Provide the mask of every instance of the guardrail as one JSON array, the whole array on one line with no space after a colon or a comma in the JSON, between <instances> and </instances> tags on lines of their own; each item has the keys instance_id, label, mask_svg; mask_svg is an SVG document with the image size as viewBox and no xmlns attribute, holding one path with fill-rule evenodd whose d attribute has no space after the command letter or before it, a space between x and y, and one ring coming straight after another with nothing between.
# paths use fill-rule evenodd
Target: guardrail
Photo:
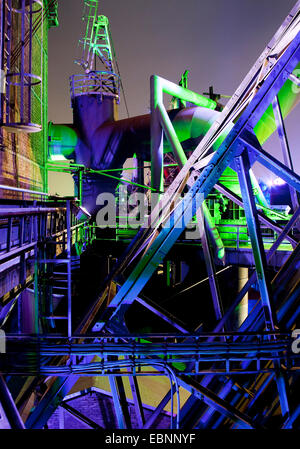
<instances>
[{"instance_id":1,"label":"guardrail","mask_svg":"<svg viewBox=\"0 0 300 449\"><path fill-rule=\"evenodd\" d=\"M77 97L83 95L100 95L102 100L103 95L107 96L111 96L115 98L119 101L120 83L120 79L118 75L114 73L105 71L96 71L94 72L90 72L85 75L74 75L70 77L70 92L72 101Z\"/></svg>"},{"instance_id":2,"label":"guardrail","mask_svg":"<svg viewBox=\"0 0 300 449\"><path fill-rule=\"evenodd\" d=\"M207 372L240 374L270 372L274 371L274 367L267 362L277 360L288 370L300 370L300 354L292 353L292 337L289 333L271 332L265 332L257 333L253 332L237 333L232 332L227 334L213 333L178 335L119 335L109 336L98 335L96 341L94 336L81 335L64 338L45 336L36 337L21 335L6 335L7 357L0 363L0 367L3 372L12 372L16 374L27 373L38 373L46 375L60 375L76 373L88 374L95 373L103 375L116 374L121 374L119 370L125 368L123 375L134 374L143 375L146 366L148 374L151 364L160 374L170 365L182 373L193 375ZM96 362L57 366L43 363L40 356L97 356L101 359ZM254 363L246 369L243 365L244 360ZM207 367L207 362L215 362L213 369ZM108 356L115 356L120 360L109 360ZM214 341L209 340L213 335ZM163 368L158 370L157 365Z\"/></svg>"},{"instance_id":3,"label":"guardrail","mask_svg":"<svg viewBox=\"0 0 300 449\"><path fill-rule=\"evenodd\" d=\"M50 196L48 193L34 190L26 189L10 186L4 185L0 185L0 190L6 190L21 193L22 195L22 200L25 200L25 194L28 194L34 196L40 196L42 200Z\"/></svg>"}]
</instances>

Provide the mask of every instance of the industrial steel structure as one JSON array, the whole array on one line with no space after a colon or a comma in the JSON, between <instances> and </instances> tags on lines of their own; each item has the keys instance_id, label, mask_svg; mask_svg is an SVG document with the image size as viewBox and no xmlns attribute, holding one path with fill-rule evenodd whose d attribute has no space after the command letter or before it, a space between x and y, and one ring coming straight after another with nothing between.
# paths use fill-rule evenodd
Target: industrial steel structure
<instances>
[{"instance_id":1,"label":"industrial steel structure","mask_svg":"<svg viewBox=\"0 0 300 449\"><path fill-rule=\"evenodd\" d=\"M81 73L69 77L73 124L47 124L47 57L48 27L58 26L58 0L0 0L0 56L2 83L0 114L1 161L0 254L0 428L68 428L275 429L300 429L300 343L298 339L300 286L300 178L293 163L284 119L300 102L300 4L299 0L225 106L212 90L205 96L189 90L186 70L178 85L153 74L150 81L151 114L117 120L117 111L123 89L107 17L98 15L98 0L83 0L85 33L80 41L81 56L75 61ZM271 200L251 169L258 162L278 178L272 196L285 191L285 203ZM55 172L74 182L73 196L51 195L48 174ZM278 133L284 164L262 147L274 132ZM164 96L171 96L171 110L166 110ZM113 209L105 203L113 198Z\"/></svg>"}]
</instances>

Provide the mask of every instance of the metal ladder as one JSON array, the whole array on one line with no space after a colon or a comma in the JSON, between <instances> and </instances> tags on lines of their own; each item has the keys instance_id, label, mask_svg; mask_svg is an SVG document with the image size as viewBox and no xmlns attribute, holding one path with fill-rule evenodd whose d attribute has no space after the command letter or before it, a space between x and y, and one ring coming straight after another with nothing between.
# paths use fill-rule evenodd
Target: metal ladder
<instances>
[{"instance_id":1,"label":"metal ladder","mask_svg":"<svg viewBox=\"0 0 300 449\"><path fill-rule=\"evenodd\" d=\"M85 0L84 3L83 21L87 22L85 34L84 38L79 40L79 42L83 47L82 55L81 59L75 60L75 63L81 65L83 69L88 71L93 70L93 55L91 51L92 45L94 41L93 37L96 23L98 6L98 0Z\"/></svg>"},{"instance_id":2,"label":"metal ladder","mask_svg":"<svg viewBox=\"0 0 300 449\"><path fill-rule=\"evenodd\" d=\"M10 72L12 43L11 38L12 40L12 0L6 0L4 6L4 28L6 25L6 29L4 33L4 44L3 48L4 56L4 67L5 75ZM6 107L5 116L6 114L6 122L9 122L9 113L10 109L7 106L9 99L9 90L7 87L7 77L5 80L5 90L4 94ZM3 121L3 116L2 119Z\"/></svg>"},{"instance_id":3,"label":"metal ladder","mask_svg":"<svg viewBox=\"0 0 300 449\"><path fill-rule=\"evenodd\" d=\"M64 258L53 257L47 258L48 251L47 248L47 242L45 242L44 247L39 251L39 255L37 263L39 266L39 275L36 281L37 282L36 289L42 297L40 302L45 303L45 299L44 295L48 296L49 300L47 304L47 309L40 317L42 321L47 320L51 328L55 328L55 320L62 320L67 322L67 335L69 338L72 334L72 262L71 247L72 243L71 228L71 212L70 201L68 199L66 213L66 228L63 232L63 241L56 242L50 241L48 245L58 244L63 246L65 253ZM55 315L54 313L56 308L53 301L55 292L56 294L62 291L61 300L67 313L63 315ZM59 271L56 267L63 266L65 270ZM49 285L49 275L53 283Z\"/></svg>"}]
</instances>

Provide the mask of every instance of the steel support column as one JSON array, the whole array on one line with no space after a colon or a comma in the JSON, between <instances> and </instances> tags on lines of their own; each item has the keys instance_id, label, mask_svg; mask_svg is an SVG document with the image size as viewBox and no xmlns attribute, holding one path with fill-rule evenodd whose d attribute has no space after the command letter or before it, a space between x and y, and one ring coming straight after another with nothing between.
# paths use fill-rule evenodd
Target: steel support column
<instances>
[{"instance_id":1,"label":"steel support column","mask_svg":"<svg viewBox=\"0 0 300 449\"><path fill-rule=\"evenodd\" d=\"M140 393L137 377L129 375L128 377L133 397L136 415L139 426L142 429L145 423L145 419L144 414Z\"/></svg>"},{"instance_id":2,"label":"steel support column","mask_svg":"<svg viewBox=\"0 0 300 449\"><path fill-rule=\"evenodd\" d=\"M150 83L151 99L151 186L159 192L163 193L164 189L163 159L163 132L162 127L158 119L158 113L157 106L160 101L162 101L162 91L158 87L159 81L157 77L151 77Z\"/></svg>"},{"instance_id":3,"label":"steel support column","mask_svg":"<svg viewBox=\"0 0 300 449\"><path fill-rule=\"evenodd\" d=\"M258 281L261 297L262 305L265 317L266 325L267 330L273 330L277 320L274 314L271 302L271 289L266 274L267 262L259 225L257 212L256 208L249 174L250 164L248 155L245 150L236 160L237 169L242 195L250 238L254 256Z\"/></svg>"},{"instance_id":4,"label":"steel support column","mask_svg":"<svg viewBox=\"0 0 300 449\"><path fill-rule=\"evenodd\" d=\"M68 404L64 402L63 401L60 405L61 408L65 410L81 422L82 422L92 429L99 429L102 427L81 413L77 410L72 407Z\"/></svg>"},{"instance_id":5,"label":"steel support column","mask_svg":"<svg viewBox=\"0 0 300 449\"><path fill-rule=\"evenodd\" d=\"M201 239L204 255L206 267L209 279L209 283L212 297L215 314L217 321L221 320L223 314L223 310L220 296L220 292L216 276L216 272L209 244L208 236L207 231L204 220L204 211L203 204L197 212L197 217L198 225L200 232Z\"/></svg>"},{"instance_id":6,"label":"steel support column","mask_svg":"<svg viewBox=\"0 0 300 449\"><path fill-rule=\"evenodd\" d=\"M127 408L127 402L125 393L123 387L122 379L116 376L110 375L109 378L109 382L111 390L114 406L114 408L118 424L118 429L130 429L131 427L130 420Z\"/></svg>"}]
</instances>

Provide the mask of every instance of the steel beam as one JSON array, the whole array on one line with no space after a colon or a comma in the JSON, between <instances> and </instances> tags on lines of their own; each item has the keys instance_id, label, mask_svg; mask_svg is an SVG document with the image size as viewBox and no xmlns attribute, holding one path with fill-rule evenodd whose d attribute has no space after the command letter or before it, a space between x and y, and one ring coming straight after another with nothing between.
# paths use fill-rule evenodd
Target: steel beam
<instances>
[{"instance_id":1,"label":"steel beam","mask_svg":"<svg viewBox=\"0 0 300 449\"><path fill-rule=\"evenodd\" d=\"M127 407L128 407L126 396L123 386L122 379L112 375L109 375L109 382L112 394L113 401L114 405L114 408L117 420L119 429L130 429L131 427L130 419Z\"/></svg>"},{"instance_id":2,"label":"steel beam","mask_svg":"<svg viewBox=\"0 0 300 449\"><path fill-rule=\"evenodd\" d=\"M85 424L89 427L93 429L98 429L102 428L102 427L84 415L77 410L72 407L68 404L64 402L63 401L60 405L60 407L61 407L77 419Z\"/></svg>"},{"instance_id":3,"label":"steel beam","mask_svg":"<svg viewBox=\"0 0 300 449\"><path fill-rule=\"evenodd\" d=\"M24 429L25 427L22 419L12 397L10 392L2 375L0 373L0 403L4 410L8 421L12 429Z\"/></svg>"},{"instance_id":4,"label":"steel beam","mask_svg":"<svg viewBox=\"0 0 300 449\"><path fill-rule=\"evenodd\" d=\"M157 304L156 304L147 298L147 301L145 298L137 297L135 299L138 303L142 305L150 311L152 312L160 318L172 326L176 329L183 333L188 333L188 330L180 324L179 324L178 320L165 310L164 310Z\"/></svg>"},{"instance_id":5,"label":"steel beam","mask_svg":"<svg viewBox=\"0 0 300 449\"><path fill-rule=\"evenodd\" d=\"M258 220L258 216L256 208L249 174L250 164L247 152L243 152L243 154L237 158L236 163L243 201L248 228L255 261L257 276L261 297L262 305L265 317L266 327L269 330L273 330L277 320L275 316L271 302L271 289L266 274L267 261L266 258Z\"/></svg>"},{"instance_id":6,"label":"steel beam","mask_svg":"<svg viewBox=\"0 0 300 449\"><path fill-rule=\"evenodd\" d=\"M55 379L35 409L31 413L25 423L27 429L39 429L44 427L48 420L63 400L64 398L71 389L77 380L77 376L67 376Z\"/></svg>"},{"instance_id":7,"label":"steel beam","mask_svg":"<svg viewBox=\"0 0 300 449\"><path fill-rule=\"evenodd\" d=\"M238 196L228 188L223 185L219 182L215 184L215 189L231 200L235 203L242 208L243 208L243 203L240 197ZM283 229L272 220L266 216L261 212L258 210L257 212L259 221L263 224L267 226L269 228L280 234L281 233ZM288 233L286 233L285 238L290 242L293 247L295 247L298 243L296 239ZM293 226L296 226L297 221L293 222ZM299 220L299 215L298 218Z\"/></svg>"},{"instance_id":8,"label":"steel beam","mask_svg":"<svg viewBox=\"0 0 300 449\"><path fill-rule=\"evenodd\" d=\"M155 421L158 417L160 413L162 413L165 407L171 399L171 390L169 390L165 396L163 398L156 408L147 420L143 427L144 429L148 429L152 427Z\"/></svg>"},{"instance_id":9,"label":"steel beam","mask_svg":"<svg viewBox=\"0 0 300 449\"><path fill-rule=\"evenodd\" d=\"M239 423L241 427L246 429L258 427L247 415L241 412L234 407L230 404L217 396L214 392L204 387L194 380L185 376L179 376L178 379L179 384L185 389L191 393L194 394L207 405L212 408L231 419L235 422Z\"/></svg>"},{"instance_id":10,"label":"steel beam","mask_svg":"<svg viewBox=\"0 0 300 449\"><path fill-rule=\"evenodd\" d=\"M300 405L298 405L295 409L291 415L285 422L282 427L282 429L290 429L294 428L294 424L295 420L299 417L300 413Z\"/></svg>"},{"instance_id":11,"label":"steel beam","mask_svg":"<svg viewBox=\"0 0 300 449\"><path fill-rule=\"evenodd\" d=\"M72 287L71 283L72 281L71 277L72 273L71 261L72 263L71 254L72 239L71 234L71 213L70 200L68 200L67 203L66 217L67 235L67 252L66 250L67 258L67 311L68 309L67 316L67 331L68 337L72 337Z\"/></svg>"},{"instance_id":12,"label":"steel beam","mask_svg":"<svg viewBox=\"0 0 300 449\"><path fill-rule=\"evenodd\" d=\"M137 418L138 424L140 429L142 429L145 423L145 420L143 408L137 377L129 375L130 376L128 376L134 402L135 412Z\"/></svg>"},{"instance_id":13,"label":"steel beam","mask_svg":"<svg viewBox=\"0 0 300 449\"><path fill-rule=\"evenodd\" d=\"M250 168L248 154L245 150L238 158L236 163L238 170L238 174L243 200L248 227L250 237L254 255L257 277L261 296L262 306L265 318L266 326L267 330L274 330L277 323L277 319L272 302L272 298L270 284L266 274L267 262L259 226L258 217L252 190L249 172ZM280 369L280 365L274 361L274 365L278 367L278 372L276 379L283 416L289 415L289 408L287 394L287 383Z\"/></svg>"},{"instance_id":14,"label":"steel beam","mask_svg":"<svg viewBox=\"0 0 300 449\"><path fill-rule=\"evenodd\" d=\"M257 161L259 162L282 179L289 185L298 192L300 192L300 176L298 175L283 164L270 154L265 151L262 147L253 145L252 143L242 137L241 136L241 141L250 149L255 153L257 157Z\"/></svg>"}]
</instances>

